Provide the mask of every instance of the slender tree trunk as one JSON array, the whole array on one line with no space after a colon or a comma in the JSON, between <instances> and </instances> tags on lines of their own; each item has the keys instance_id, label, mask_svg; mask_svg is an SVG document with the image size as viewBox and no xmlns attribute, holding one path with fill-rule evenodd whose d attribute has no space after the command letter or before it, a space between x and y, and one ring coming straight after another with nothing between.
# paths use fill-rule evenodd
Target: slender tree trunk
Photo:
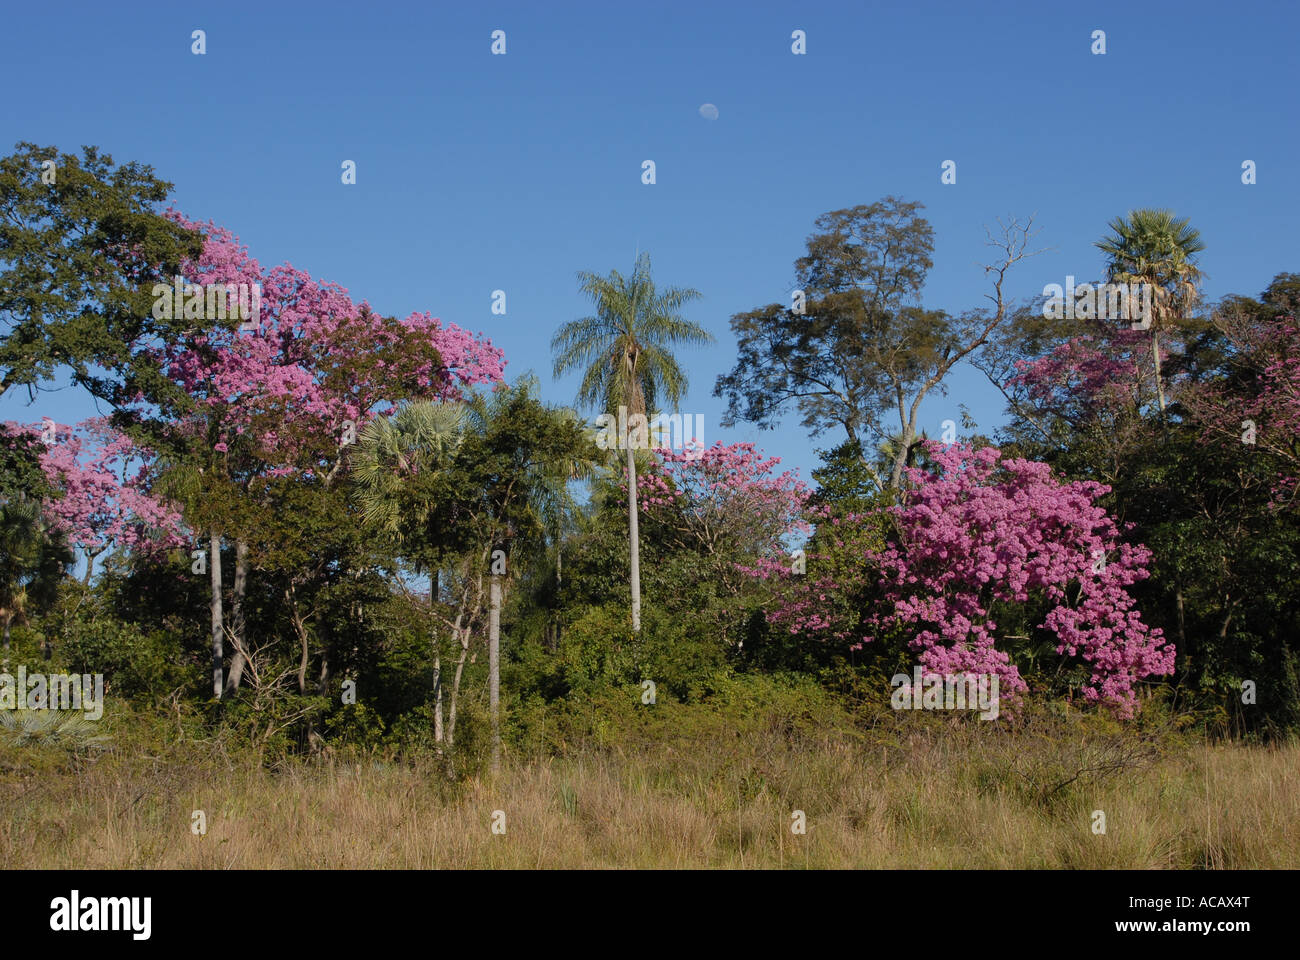
<instances>
[{"instance_id":1,"label":"slender tree trunk","mask_svg":"<svg viewBox=\"0 0 1300 960\"><path fill-rule=\"evenodd\" d=\"M434 724L435 728L435 743L442 744L444 740L443 707L443 696L441 670L440 646L437 628L433 613L436 608L439 579L439 574L436 570L431 573L430 596L433 657L433 682L435 702Z\"/></svg>"},{"instance_id":2,"label":"slender tree trunk","mask_svg":"<svg viewBox=\"0 0 1300 960\"><path fill-rule=\"evenodd\" d=\"M222 680L224 653L223 652L222 578L221 565L221 535L217 530L211 530L209 534L210 538L210 564L211 594L210 609L211 613L213 688L214 699L221 699L223 687Z\"/></svg>"},{"instance_id":3,"label":"slender tree trunk","mask_svg":"<svg viewBox=\"0 0 1300 960\"><path fill-rule=\"evenodd\" d=\"M309 657L309 637L296 600L296 592L291 584L285 591L285 598L288 605L292 623L300 641L300 661L297 677L298 688L300 693L305 693L306 687L306 675Z\"/></svg>"},{"instance_id":4,"label":"slender tree trunk","mask_svg":"<svg viewBox=\"0 0 1300 960\"><path fill-rule=\"evenodd\" d=\"M900 442L899 448L896 452L891 472L891 488L895 490L900 488L902 481L902 474L907 462L908 455L914 436L913 426L909 423L904 429Z\"/></svg>"},{"instance_id":5,"label":"slender tree trunk","mask_svg":"<svg viewBox=\"0 0 1300 960\"><path fill-rule=\"evenodd\" d=\"M472 583L467 580L453 631L461 646L454 675L450 699L447 732L447 742L449 747L454 745L454 730L457 718L458 696L464 665L469 651L475 621L482 608L482 573ZM473 591L474 602L471 610L469 606L469 598Z\"/></svg>"},{"instance_id":6,"label":"slender tree trunk","mask_svg":"<svg viewBox=\"0 0 1300 960\"><path fill-rule=\"evenodd\" d=\"M244 601L246 594L248 567L248 543L241 537L236 540L236 563L232 594L231 627L235 648L226 684L226 695L230 695L239 689L243 672L247 662L246 647L246 621L244 607Z\"/></svg>"},{"instance_id":7,"label":"slender tree trunk","mask_svg":"<svg viewBox=\"0 0 1300 960\"><path fill-rule=\"evenodd\" d=\"M627 455L629 483L629 525L630 559L631 613L633 632L639 634L641 623L641 601L639 555L639 530L637 500L637 487L633 445L629 431Z\"/></svg>"},{"instance_id":8,"label":"slender tree trunk","mask_svg":"<svg viewBox=\"0 0 1300 960\"><path fill-rule=\"evenodd\" d=\"M547 647L551 653L557 652L560 635L560 618L557 610L554 614L552 621L547 632ZM557 535L556 550L556 573L557 595L562 584L562 546ZM560 602L557 596L557 603Z\"/></svg>"},{"instance_id":9,"label":"slender tree trunk","mask_svg":"<svg viewBox=\"0 0 1300 960\"><path fill-rule=\"evenodd\" d=\"M501 747L499 705L499 629L500 623L501 589L499 577L493 574L490 586L489 639L489 702L492 730L492 768L494 772L499 771Z\"/></svg>"},{"instance_id":10,"label":"slender tree trunk","mask_svg":"<svg viewBox=\"0 0 1300 960\"><path fill-rule=\"evenodd\" d=\"M464 664L468 653L470 628L466 627L463 632L459 628L457 632L461 645L461 650L457 661L450 698L449 713L446 733L448 747L454 746L454 733L457 717L458 698L459 688L462 677Z\"/></svg>"},{"instance_id":11,"label":"slender tree trunk","mask_svg":"<svg viewBox=\"0 0 1300 960\"><path fill-rule=\"evenodd\" d=\"M5 611L4 615L3 636L3 661L2 668L7 673L11 648L11 625L14 618L14 611L10 609Z\"/></svg>"},{"instance_id":12,"label":"slender tree trunk","mask_svg":"<svg viewBox=\"0 0 1300 960\"><path fill-rule=\"evenodd\" d=\"M1159 411L1163 419L1166 408L1166 401L1162 378L1158 331L1153 329L1153 359Z\"/></svg>"}]
</instances>

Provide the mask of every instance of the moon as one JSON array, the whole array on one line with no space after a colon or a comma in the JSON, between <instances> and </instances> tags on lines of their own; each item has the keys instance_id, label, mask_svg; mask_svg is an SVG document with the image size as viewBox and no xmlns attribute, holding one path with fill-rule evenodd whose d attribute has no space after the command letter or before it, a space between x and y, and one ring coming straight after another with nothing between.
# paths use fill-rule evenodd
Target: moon
<instances>
[{"instance_id":1,"label":"moon","mask_svg":"<svg viewBox=\"0 0 1300 960\"><path fill-rule=\"evenodd\" d=\"M699 112L700 116L708 120L716 120L719 116L718 108L713 103L705 103L699 107Z\"/></svg>"}]
</instances>

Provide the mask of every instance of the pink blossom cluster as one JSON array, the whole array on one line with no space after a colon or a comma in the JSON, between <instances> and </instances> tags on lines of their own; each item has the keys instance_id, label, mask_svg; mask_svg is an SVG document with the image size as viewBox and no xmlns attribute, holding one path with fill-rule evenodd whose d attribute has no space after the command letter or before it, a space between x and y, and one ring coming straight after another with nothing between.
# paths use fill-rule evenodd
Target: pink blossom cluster
<instances>
[{"instance_id":1,"label":"pink blossom cluster","mask_svg":"<svg viewBox=\"0 0 1300 960\"><path fill-rule=\"evenodd\" d=\"M42 504L47 520L91 558L114 546L145 552L157 552L186 544L188 537L178 510L153 496L148 489L148 464L153 455L110 426L105 418L92 418L72 427L53 423L54 443L47 443L39 459L41 470L60 496ZM42 423L19 428L37 436L44 432Z\"/></svg>"},{"instance_id":2,"label":"pink blossom cluster","mask_svg":"<svg viewBox=\"0 0 1300 960\"><path fill-rule=\"evenodd\" d=\"M1059 345L1046 355L1033 360L1016 361L1017 374L1008 382L1008 387L1022 387L1037 406L1061 413L1101 409L1113 410L1133 400L1135 388L1144 375L1139 358L1149 355L1149 342L1142 342L1143 333L1124 330L1107 330L1104 335L1075 337Z\"/></svg>"},{"instance_id":3,"label":"pink blossom cluster","mask_svg":"<svg viewBox=\"0 0 1300 960\"><path fill-rule=\"evenodd\" d=\"M829 505L805 507L803 529L817 528L817 537L808 543L802 565L805 572L796 575L793 571L795 564L791 556L766 555L741 570L753 577L780 585L766 611L768 622L795 635L803 635L858 647L871 638L862 635L859 588L871 575L866 568L868 560L876 551L865 517L853 513L836 515Z\"/></svg>"},{"instance_id":4,"label":"pink blossom cluster","mask_svg":"<svg viewBox=\"0 0 1300 960\"><path fill-rule=\"evenodd\" d=\"M930 674L998 674L1002 697L1010 704L1028 688L1008 654L997 647L999 627L993 608L1045 602L1051 607L1038 627L1055 633L1058 653L1088 663L1091 673L1083 688L1084 698L1106 702L1128 717L1136 701L1133 684L1146 677L1172 673L1175 652L1160 630L1145 625L1127 588L1148 576L1149 549L1121 542L1115 523L1096 502L1109 488L1093 482L1060 482L1045 463L1003 458L998 449L928 443L933 468L909 468L902 503L875 517L835 517L824 513L817 538L823 545L803 578L770 561L751 572L778 581L778 595L768 612L769 621L792 630L842 640L860 637L858 644L902 633ZM893 532L877 542L879 522L890 517Z\"/></svg>"},{"instance_id":5,"label":"pink blossom cluster","mask_svg":"<svg viewBox=\"0 0 1300 960\"><path fill-rule=\"evenodd\" d=\"M882 630L905 625L920 628L912 642L924 667L938 673L998 673L1004 694L1025 690L1025 684L1006 653L995 648L997 625L989 616L992 603L1026 603L1037 593L1053 604L1040 627L1057 635L1057 653L1084 660L1092 672L1082 691L1087 699L1107 701L1128 716L1136 702L1133 684L1144 677L1173 673L1175 651L1159 630L1145 625L1127 588L1148 575L1149 549L1120 542L1117 525L1095 501L1110 489L1091 481L1059 482L1046 464L1020 459L1003 459L998 449L932 443L928 445L936 470L909 468L910 490L896 511L901 535L879 555L886 601L893 607L875 618Z\"/></svg>"},{"instance_id":6,"label":"pink blossom cluster","mask_svg":"<svg viewBox=\"0 0 1300 960\"><path fill-rule=\"evenodd\" d=\"M1248 394L1243 395L1212 384L1189 391L1183 402L1201 422L1205 441L1225 442L1239 450L1257 449L1269 452L1280 468L1272 491L1274 506L1293 506L1300 502L1300 326L1294 316L1283 317L1228 325L1228 336L1238 351L1239 362L1253 373Z\"/></svg>"},{"instance_id":7,"label":"pink blossom cluster","mask_svg":"<svg viewBox=\"0 0 1300 960\"><path fill-rule=\"evenodd\" d=\"M775 472L780 463L780 457L765 458L752 443L716 444L706 449L698 442L680 450L657 448L658 463L638 478L638 499L642 510L679 529L680 533L708 552L718 552L724 541L750 555L765 555L781 550L784 537L809 529L802 513L809 491L793 471Z\"/></svg>"},{"instance_id":8,"label":"pink blossom cluster","mask_svg":"<svg viewBox=\"0 0 1300 960\"><path fill-rule=\"evenodd\" d=\"M504 363L502 350L453 324L446 325L426 312L415 312L395 323L352 301L343 287L313 279L308 273L287 264L264 270L230 232L213 224L198 224L172 211L173 219L206 235L199 260L184 265L184 280L196 284L261 284L261 293L256 329L216 329L157 349L167 372L219 425L213 446L219 451L228 450L237 437L250 436L275 474L289 472L286 463L300 454L305 435L337 437L347 420L359 431L370 418L391 412L397 402L405 398L457 399L463 387L502 380ZM207 428L191 423L191 432L212 436Z\"/></svg>"}]
</instances>

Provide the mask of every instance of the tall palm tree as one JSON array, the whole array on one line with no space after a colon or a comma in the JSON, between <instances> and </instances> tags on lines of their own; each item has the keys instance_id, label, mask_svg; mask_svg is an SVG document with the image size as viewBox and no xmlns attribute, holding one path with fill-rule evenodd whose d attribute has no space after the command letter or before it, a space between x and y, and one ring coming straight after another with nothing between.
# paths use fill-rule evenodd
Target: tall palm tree
<instances>
[{"instance_id":1,"label":"tall palm tree","mask_svg":"<svg viewBox=\"0 0 1300 960\"><path fill-rule=\"evenodd\" d=\"M1170 209L1140 209L1112 220L1108 226L1113 233L1094 244L1107 256L1108 279L1113 283L1149 284L1152 289L1153 315L1150 320L1156 389L1160 414L1164 416L1166 402L1161 370L1159 342L1161 332L1177 326L1199 299L1199 284L1203 277L1193 258L1206 248L1198 230L1191 227L1187 218L1178 219Z\"/></svg>"},{"instance_id":2,"label":"tall palm tree","mask_svg":"<svg viewBox=\"0 0 1300 960\"><path fill-rule=\"evenodd\" d=\"M633 632L639 632L641 609L636 475L631 422L634 416L645 417L662 403L671 408L679 403L687 388L687 378L668 348L677 344L705 345L714 339L706 330L680 316L683 305L702 296L695 288L671 288L658 292L652 279L649 254L640 254L629 278L613 270L607 277L580 271L579 287L594 303L596 314L563 324L552 340L555 377L580 369L583 374L577 398L580 407L599 409L615 417L623 407L628 419L627 455L631 602Z\"/></svg>"}]
</instances>

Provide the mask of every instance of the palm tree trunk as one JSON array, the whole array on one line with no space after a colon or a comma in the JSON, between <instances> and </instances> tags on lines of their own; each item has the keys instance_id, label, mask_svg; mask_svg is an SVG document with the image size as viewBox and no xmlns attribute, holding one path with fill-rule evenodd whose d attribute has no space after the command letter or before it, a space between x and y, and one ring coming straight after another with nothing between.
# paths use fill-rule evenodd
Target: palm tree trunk
<instances>
[{"instance_id":1,"label":"palm tree trunk","mask_svg":"<svg viewBox=\"0 0 1300 960\"><path fill-rule=\"evenodd\" d=\"M223 688L222 680L223 666L223 628L222 605L221 534L215 529L210 531L210 564L211 598L210 602L212 649L213 689L214 699L221 699Z\"/></svg>"},{"instance_id":2,"label":"palm tree trunk","mask_svg":"<svg viewBox=\"0 0 1300 960\"><path fill-rule=\"evenodd\" d=\"M633 632L639 633L641 622L641 601L639 555L639 531L637 501L637 487L633 445L629 434L627 454L629 483L629 524L630 558L631 614Z\"/></svg>"},{"instance_id":3,"label":"palm tree trunk","mask_svg":"<svg viewBox=\"0 0 1300 960\"><path fill-rule=\"evenodd\" d=\"M558 608L553 614L553 620L547 633L547 646L550 652L554 654L557 650L560 636L560 621ZM559 603L558 594L562 584L562 543L557 533L556 550L556 569L557 603Z\"/></svg>"},{"instance_id":4,"label":"palm tree trunk","mask_svg":"<svg viewBox=\"0 0 1300 960\"><path fill-rule=\"evenodd\" d=\"M1159 410L1163 419L1166 408L1166 402L1162 379L1158 332L1153 329L1153 356L1155 377Z\"/></svg>"}]
</instances>

